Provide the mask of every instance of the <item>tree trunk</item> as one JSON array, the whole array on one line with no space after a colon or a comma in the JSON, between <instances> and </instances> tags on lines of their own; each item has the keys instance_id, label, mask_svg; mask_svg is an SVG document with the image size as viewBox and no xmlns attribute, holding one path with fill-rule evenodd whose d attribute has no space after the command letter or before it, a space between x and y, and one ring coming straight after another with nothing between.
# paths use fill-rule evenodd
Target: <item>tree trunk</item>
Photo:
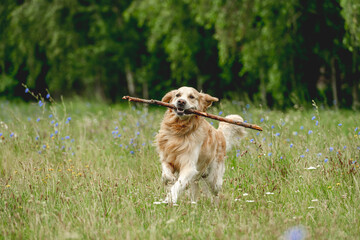
<instances>
[{"instance_id":1,"label":"tree trunk","mask_svg":"<svg viewBox=\"0 0 360 240\"><path fill-rule=\"evenodd\" d=\"M203 82L203 77L200 76L200 74L198 74L197 79L197 90L199 91L203 90L202 87L203 89L203 84L204 80Z\"/></svg>"},{"instance_id":2,"label":"tree trunk","mask_svg":"<svg viewBox=\"0 0 360 240\"><path fill-rule=\"evenodd\" d=\"M353 57L352 76L352 95L353 99L352 106L353 110L358 110L360 106L358 93L359 91L359 80L360 76L357 64L357 59L358 55L357 53L357 49L354 49L353 53Z\"/></svg>"},{"instance_id":3,"label":"tree trunk","mask_svg":"<svg viewBox=\"0 0 360 240\"><path fill-rule=\"evenodd\" d=\"M260 89L261 99L263 106L267 107L266 89L265 77L264 70L262 69L260 69Z\"/></svg>"},{"instance_id":4,"label":"tree trunk","mask_svg":"<svg viewBox=\"0 0 360 240\"><path fill-rule=\"evenodd\" d=\"M148 84L146 80L144 78L143 80L143 84L142 85L143 89L142 89L143 91L142 96L143 94L143 98L148 99L149 99L149 93Z\"/></svg>"},{"instance_id":5,"label":"tree trunk","mask_svg":"<svg viewBox=\"0 0 360 240\"><path fill-rule=\"evenodd\" d=\"M101 83L102 73L101 69L99 68L96 73L95 80L95 93L96 99L98 99L104 101L106 99L103 86Z\"/></svg>"},{"instance_id":6,"label":"tree trunk","mask_svg":"<svg viewBox=\"0 0 360 240\"><path fill-rule=\"evenodd\" d=\"M128 87L129 95L134 96L135 96L136 92L135 91L135 86L134 75L132 71L131 70L130 64L127 61L125 64L125 69L127 85Z\"/></svg>"},{"instance_id":7,"label":"tree trunk","mask_svg":"<svg viewBox=\"0 0 360 240\"><path fill-rule=\"evenodd\" d=\"M339 106L338 95L337 88L336 65L336 59L337 58L333 57L331 59L331 84L333 96L333 103L336 110L338 110Z\"/></svg>"}]
</instances>

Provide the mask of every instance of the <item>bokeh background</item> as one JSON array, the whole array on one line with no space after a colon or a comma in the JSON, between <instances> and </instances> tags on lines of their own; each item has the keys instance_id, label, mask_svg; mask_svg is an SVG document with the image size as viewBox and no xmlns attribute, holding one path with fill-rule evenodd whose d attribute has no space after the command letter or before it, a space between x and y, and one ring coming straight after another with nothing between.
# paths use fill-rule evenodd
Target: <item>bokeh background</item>
<instances>
[{"instance_id":1,"label":"bokeh background","mask_svg":"<svg viewBox=\"0 0 360 240\"><path fill-rule=\"evenodd\" d=\"M54 98L78 96L85 99L93 99L110 102L119 102L123 95L128 95L158 99L170 89L185 85L189 85L219 97L242 101L249 101L273 108L284 109L295 106L311 105L312 99L332 108L359 108L360 56L360 0L188 0L16 0L2 0L0 4L0 98L11 100L29 100L33 97L25 93L23 84L34 92L45 96L47 89Z\"/></svg>"}]
</instances>

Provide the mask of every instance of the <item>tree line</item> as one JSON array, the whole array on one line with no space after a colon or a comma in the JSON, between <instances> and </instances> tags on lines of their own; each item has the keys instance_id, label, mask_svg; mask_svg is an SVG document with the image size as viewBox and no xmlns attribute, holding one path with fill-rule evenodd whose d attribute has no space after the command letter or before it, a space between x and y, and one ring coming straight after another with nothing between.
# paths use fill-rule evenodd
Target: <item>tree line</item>
<instances>
[{"instance_id":1,"label":"tree line","mask_svg":"<svg viewBox=\"0 0 360 240\"><path fill-rule=\"evenodd\" d=\"M221 97L260 103L267 107L284 108L305 104L313 99L334 107L359 108L360 58L360 0L176 0L3 0L0 5L0 95L9 99L20 98L27 99L22 84L44 95L47 88L54 97L75 95L108 100L116 103L125 94L150 98L160 98L166 91L177 86L188 85Z\"/></svg>"}]
</instances>

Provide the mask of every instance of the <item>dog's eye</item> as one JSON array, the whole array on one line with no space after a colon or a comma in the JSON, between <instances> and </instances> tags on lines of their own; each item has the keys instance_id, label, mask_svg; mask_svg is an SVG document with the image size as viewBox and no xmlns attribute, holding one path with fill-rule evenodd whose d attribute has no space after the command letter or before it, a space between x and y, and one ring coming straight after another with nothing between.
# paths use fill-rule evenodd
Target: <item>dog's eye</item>
<instances>
[{"instance_id":1,"label":"dog's eye","mask_svg":"<svg viewBox=\"0 0 360 240\"><path fill-rule=\"evenodd\" d=\"M177 96L175 97L180 97L182 95L179 93L175 95Z\"/></svg>"},{"instance_id":2,"label":"dog's eye","mask_svg":"<svg viewBox=\"0 0 360 240\"><path fill-rule=\"evenodd\" d=\"M191 99L194 99L195 97L193 95L189 95L190 100Z\"/></svg>"}]
</instances>

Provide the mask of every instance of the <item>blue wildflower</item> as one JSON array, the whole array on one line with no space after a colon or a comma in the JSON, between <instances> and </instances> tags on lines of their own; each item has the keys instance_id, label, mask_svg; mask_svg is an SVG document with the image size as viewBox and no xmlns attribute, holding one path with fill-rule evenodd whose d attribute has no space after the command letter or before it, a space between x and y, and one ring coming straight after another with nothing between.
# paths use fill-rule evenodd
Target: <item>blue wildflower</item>
<instances>
[{"instance_id":1,"label":"blue wildflower","mask_svg":"<svg viewBox=\"0 0 360 240\"><path fill-rule=\"evenodd\" d=\"M4 134L0 133L0 137Z\"/></svg>"},{"instance_id":2,"label":"blue wildflower","mask_svg":"<svg viewBox=\"0 0 360 240\"><path fill-rule=\"evenodd\" d=\"M317 127L319 123L317 120L315 124Z\"/></svg>"},{"instance_id":3,"label":"blue wildflower","mask_svg":"<svg viewBox=\"0 0 360 240\"><path fill-rule=\"evenodd\" d=\"M309 152L309 149L306 149L306 152Z\"/></svg>"},{"instance_id":4,"label":"blue wildflower","mask_svg":"<svg viewBox=\"0 0 360 240\"><path fill-rule=\"evenodd\" d=\"M302 240L306 238L306 230L301 226L296 226L287 230L284 235L284 239L289 240Z\"/></svg>"},{"instance_id":5,"label":"blue wildflower","mask_svg":"<svg viewBox=\"0 0 360 240\"><path fill-rule=\"evenodd\" d=\"M251 144L253 141L254 143L254 139L250 139Z\"/></svg>"},{"instance_id":6,"label":"blue wildflower","mask_svg":"<svg viewBox=\"0 0 360 240\"><path fill-rule=\"evenodd\" d=\"M309 135L313 133L312 129L311 131L310 129L308 132Z\"/></svg>"},{"instance_id":7,"label":"blue wildflower","mask_svg":"<svg viewBox=\"0 0 360 240\"><path fill-rule=\"evenodd\" d=\"M120 134L118 135L119 139L122 135Z\"/></svg>"},{"instance_id":8,"label":"blue wildflower","mask_svg":"<svg viewBox=\"0 0 360 240\"><path fill-rule=\"evenodd\" d=\"M280 133L277 133L274 135L279 136L280 136Z\"/></svg>"},{"instance_id":9,"label":"blue wildflower","mask_svg":"<svg viewBox=\"0 0 360 240\"><path fill-rule=\"evenodd\" d=\"M65 136L65 139L70 139L70 137L69 136Z\"/></svg>"},{"instance_id":10,"label":"blue wildflower","mask_svg":"<svg viewBox=\"0 0 360 240\"><path fill-rule=\"evenodd\" d=\"M67 121L70 121L71 119L71 117L69 117L68 116Z\"/></svg>"},{"instance_id":11,"label":"blue wildflower","mask_svg":"<svg viewBox=\"0 0 360 240\"><path fill-rule=\"evenodd\" d=\"M39 100L38 104L41 108L43 105L43 104L42 100Z\"/></svg>"},{"instance_id":12,"label":"blue wildflower","mask_svg":"<svg viewBox=\"0 0 360 240\"><path fill-rule=\"evenodd\" d=\"M221 111L220 110L219 115L222 115L223 113L223 111Z\"/></svg>"},{"instance_id":13,"label":"blue wildflower","mask_svg":"<svg viewBox=\"0 0 360 240\"><path fill-rule=\"evenodd\" d=\"M270 127L273 129L276 127L273 125Z\"/></svg>"},{"instance_id":14,"label":"blue wildflower","mask_svg":"<svg viewBox=\"0 0 360 240\"><path fill-rule=\"evenodd\" d=\"M211 122L209 123L212 125L215 123Z\"/></svg>"},{"instance_id":15,"label":"blue wildflower","mask_svg":"<svg viewBox=\"0 0 360 240\"><path fill-rule=\"evenodd\" d=\"M10 137L13 137L14 135L14 133L12 133L11 132Z\"/></svg>"},{"instance_id":16,"label":"blue wildflower","mask_svg":"<svg viewBox=\"0 0 360 240\"><path fill-rule=\"evenodd\" d=\"M266 139L266 137L265 137L261 140L265 141Z\"/></svg>"},{"instance_id":17,"label":"blue wildflower","mask_svg":"<svg viewBox=\"0 0 360 240\"><path fill-rule=\"evenodd\" d=\"M301 158L304 158L306 156L304 155L300 155Z\"/></svg>"},{"instance_id":18,"label":"blue wildflower","mask_svg":"<svg viewBox=\"0 0 360 240\"><path fill-rule=\"evenodd\" d=\"M342 126L341 122L340 124L339 122L338 126Z\"/></svg>"},{"instance_id":19,"label":"blue wildflower","mask_svg":"<svg viewBox=\"0 0 360 240\"><path fill-rule=\"evenodd\" d=\"M51 138L55 135L53 134L51 134L50 137Z\"/></svg>"},{"instance_id":20,"label":"blue wildflower","mask_svg":"<svg viewBox=\"0 0 360 240\"><path fill-rule=\"evenodd\" d=\"M116 125L115 130L118 130L118 127Z\"/></svg>"},{"instance_id":21,"label":"blue wildflower","mask_svg":"<svg viewBox=\"0 0 360 240\"><path fill-rule=\"evenodd\" d=\"M316 118L314 115L311 119L311 120L315 120Z\"/></svg>"},{"instance_id":22,"label":"blue wildflower","mask_svg":"<svg viewBox=\"0 0 360 240\"><path fill-rule=\"evenodd\" d=\"M303 130L305 128L302 126L300 126L300 129Z\"/></svg>"},{"instance_id":23,"label":"blue wildflower","mask_svg":"<svg viewBox=\"0 0 360 240\"><path fill-rule=\"evenodd\" d=\"M281 156L280 159L283 159L283 156Z\"/></svg>"},{"instance_id":24,"label":"blue wildflower","mask_svg":"<svg viewBox=\"0 0 360 240\"><path fill-rule=\"evenodd\" d=\"M328 158L325 158L324 162L327 163L328 162Z\"/></svg>"},{"instance_id":25,"label":"blue wildflower","mask_svg":"<svg viewBox=\"0 0 360 240\"><path fill-rule=\"evenodd\" d=\"M259 136L260 134L260 132L257 132L256 135Z\"/></svg>"},{"instance_id":26,"label":"blue wildflower","mask_svg":"<svg viewBox=\"0 0 360 240\"><path fill-rule=\"evenodd\" d=\"M140 134L139 130L136 134L136 135L140 135Z\"/></svg>"},{"instance_id":27,"label":"blue wildflower","mask_svg":"<svg viewBox=\"0 0 360 240\"><path fill-rule=\"evenodd\" d=\"M261 118L260 120L261 124L264 120L264 118Z\"/></svg>"},{"instance_id":28,"label":"blue wildflower","mask_svg":"<svg viewBox=\"0 0 360 240\"><path fill-rule=\"evenodd\" d=\"M354 129L355 133L358 129L358 127L357 127Z\"/></svg>"},{"instance_id":29,"label":"blue wildflower","mask_svg":"<svg viewBox=\"0 0 360 240\"><path fill-rule=\"evenodd\" d=\"M321 156L322 154L323 153L318 153L317 156Z\"/></svg>"},{"instance_id":30,"label":"blue wildflower","mask_svg":"<svg viewBox=\"0 0 360 240\"><path fill-rule=\"evenodd\" d=\"M58 134L58 130L57 131L56 129L55 134Z\"/></svg>"},{"instance_id":31,"label":"blue wildflower","mask_svg":"<svg viewBox=\"0 0 360 240\"><path fill-rule=\"evenodd\" d=\"M329 148L330 152L334 150L333 147L331 147Z\"/></svg>"},{"instance_id":32,"label":"blue wildflower","mask_svg":"<svg viewBox=\"0 0 360 240\"><path fill-rule=\"evenodd\" d=\"M293 143L291 143L290 146L291 149L293 147Z\"/></svg>"},{"instance_id":33,"label":"blue wildflower","mask_svg":"<svg viewBox=\"0 0 360 240\"><path fill-rule=\"evenodd\" d=\"M346 149L347 147L348 146L344 146L343 149Z\"/></svg>"},{"instance_id":34,"label":"blue wildflower","mask_svg":"<svg viewBox=\"0 0 360 240\"><path fill-rule=\"evenodd\" d=\"M40 118L36 118L38 119L35 121L39 122L40 120Z\"/></svg>"},{"instance_id":35,"label":"blue wildflower","mask_svg":"<svg viewBox=\"0 0 360 240\"><path fill-rule=\"evenodd\" d=\"M271 152L269 153L268 154L269 157L273 155L272 154Z\"/></svg>"},{"instance_id":36,"label":"blue wildflower","mask_svg":"<svg viewBox=\"0 0 360 240\"><path fill-rule=\"evenodd\" d=\"M53 120L52 119L51 124L54 124L56 122Z\"/></svg>"},{"instance_id":37,"label":"blue wildflower","mask_svg":"<svg viewBox=\"0 0 360 240\"><path fill-rule=\"evenodd\" d=\"M48 93L46 96L47 100L48 99L50 98L50 94Z\"/></svg>"},{"instance_id":38,"label":"blue wildflower","mask_svg":"<svg viewBox=\"0 0 360 240\"><path fill-rule=\"evenodd\" d=\"M76 139L71 139L71 142L74 142L75 140Z\"/></svg>"},{"instance_id":39,"label":"blue wildflower","mask_svg":"<svg viewBox=\"0 0 360 240\"><path fill-rule=\"evenodd\" d=\"M271 147L272 145L272 143L270 143L267 145Z\"/></svg>"},{"instance_id":40,"label":"blue wildflower","mask_svg":"<svg viewBox=\"0 0 360 240\"><path fill-rule=\"evenodd\" d=\"M120 144L119 147L123 147L123 144Z\"/></svg>"},{"instance_id":41,"label":"blue wildflower","mask_svg":"<svg viewBox=\"0 0 360 240\"><path fill-rule=\"evenodd\" d=\"M38 135L35 139L35 140L39 140L39 136Z\"/></svg>"},{"instance_id":42,"label":"blue wildflower","mask_svg":"<svg viewBox=\"0 0 360 240\"><path fill-rule=\"evenodd\" d=\"M25 93L28 93L29 91L29 89L27 87L25 90Z\"/></svg>"},{"instance_id":43,"label":"blue wildflower","mask_svg":"<svg viewBox=\"0 0 360 240\"><path fill-rule=\"evenodd\" d=\"M130 154L134 154L134 151L130 151Z\"/></svg>"},{"instance_id":44,"label":"blue wildflower","mask_svg":"<svg viewBox=\"0 0 360 240\"><path fill-rule=\"evenodd\" d=\"M51 114L50 113L49 118L52 118L54 116Z\"/></svg>"}]
</instances>

